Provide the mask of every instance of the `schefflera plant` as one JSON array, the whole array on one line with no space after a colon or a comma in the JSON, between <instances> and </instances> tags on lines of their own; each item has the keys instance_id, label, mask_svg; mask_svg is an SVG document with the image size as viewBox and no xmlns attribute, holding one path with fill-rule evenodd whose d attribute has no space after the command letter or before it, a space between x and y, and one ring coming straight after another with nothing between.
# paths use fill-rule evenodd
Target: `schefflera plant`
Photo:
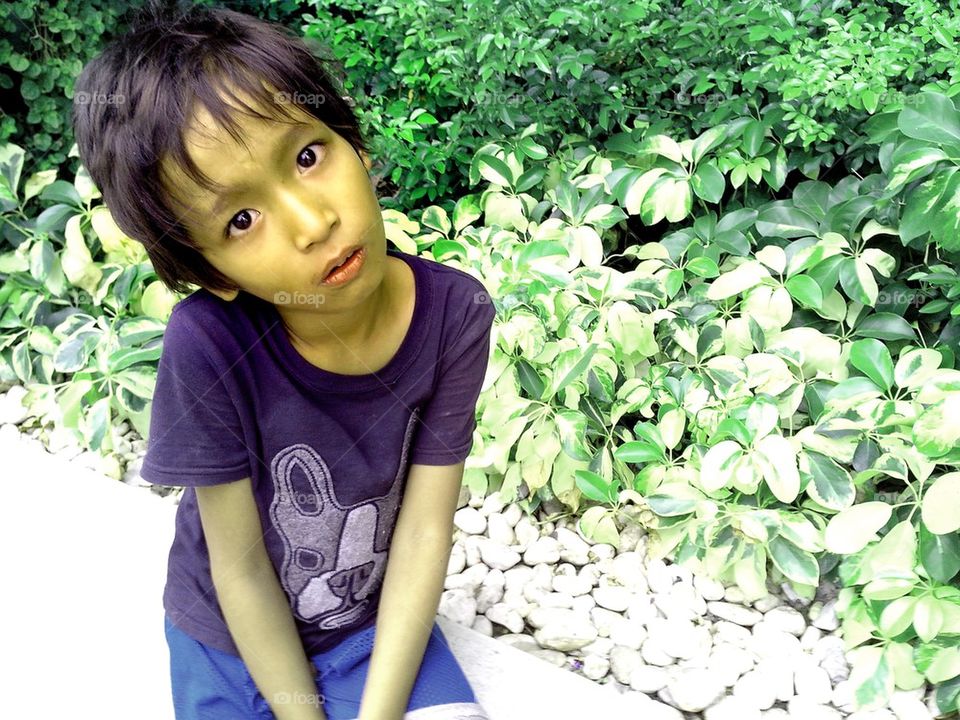
<instances>
[{"instance_id":1,"label":"schefflera plant","mask_svg":"<svg viewBox=\"0 0 960 720\"><path fill-rule=\"evenodd\" d=\"M856 475L854 481L868 492L867 500L834 515L825 531L825 549L842 557L838 571L843 585L837 609L843 620L843 637L852 666L851 681L858 707L881 708L895 688L910 691L928 682L936 687L936 702L943 713L957 711L960 693L960 532L960 371L940 368L941 354L930 348L907 349L894 364L887 347L875 341L858 341L850 358L864 374L863 390L847 408L830 408L831 413L847 415L852 427L867 430L875 443L872 466ZM892 486L899 489L890 493L876 489Z\"/></svg>"}]
</instances>

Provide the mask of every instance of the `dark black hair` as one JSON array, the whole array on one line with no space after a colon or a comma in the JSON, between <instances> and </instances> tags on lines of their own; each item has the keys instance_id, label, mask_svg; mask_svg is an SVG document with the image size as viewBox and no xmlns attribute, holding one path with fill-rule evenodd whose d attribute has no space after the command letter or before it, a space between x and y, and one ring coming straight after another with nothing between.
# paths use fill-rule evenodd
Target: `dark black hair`
<instances>
[{"instance_id":1,"label":"dark black hair","mask_svg":"<svg viewBox=\"0 0 960 720\"><path fill-rule=\"evenodd\" d=\"M75 83L72 120L80 157L121 231L143 244L160 280L174 292L187 292L190 284L212 289L232 289L236 286L205 260L181 219L184 207L171 193L161 163L178 167L201 187L215 192L217 185L194 164L185 150L184 133L198 102L240 143L244 143L232 114L239 108L257 118L294 123L293 105L322 122L346 139L358 154L367 150L349 99L342 96L318 49L284 27L229 9L153 0L132 15L128 30L86 65ZM272 114L265 116L236 95L246 95Z\"/></svg>"}]
</instances>

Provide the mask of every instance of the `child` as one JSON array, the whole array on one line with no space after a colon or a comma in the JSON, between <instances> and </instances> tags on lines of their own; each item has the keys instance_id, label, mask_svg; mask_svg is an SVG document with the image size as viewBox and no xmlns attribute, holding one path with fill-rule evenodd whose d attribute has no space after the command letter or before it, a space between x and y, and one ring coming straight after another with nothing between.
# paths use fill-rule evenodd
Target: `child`
<instances>
[{"instance_id":1,"label":"child","mask_svg":"<svg viewBox=\"0 0 960 720\"><path fill-rule=\"evenodd\" d=\"M201 288L175 306L166 329L142 474L149 482L187 486L178 509L164 598L176 717L181 719L318 718L372 720L486 718L434 619L445 576L464 461L472 447L476 402L486 370L494 309L481 283L465 272L388 248L378 202L367 171L371 168L354 114L303 42L282 29L234 11L189 6L174 10L144 9L126 34L85 67L75 86L74 126L81 157L121 229L145 244L157 275L173 291Z\"/></svg>"}]
</instances>

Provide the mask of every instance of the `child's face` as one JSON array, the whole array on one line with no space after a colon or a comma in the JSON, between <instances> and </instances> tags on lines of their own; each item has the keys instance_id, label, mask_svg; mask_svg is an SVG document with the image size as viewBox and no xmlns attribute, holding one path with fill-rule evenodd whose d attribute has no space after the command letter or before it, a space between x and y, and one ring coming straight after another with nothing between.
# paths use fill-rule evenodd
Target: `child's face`
<instances>
[{"instance_id":1,"label":"child's face","mask_svg":"<svg viewBox=\"0 0 960 720\"><path fill-rule=\"evenodd\" d=\"M294 107L301 125L259 119L238 112L236 118L249 151L231 137L226 129L216 126L210 114L201 105L185 136L188 153L205 174L227 188L219 195L202 190L177 168L170 167L171 191L191 208L183 219L192 237L199 243L203 256L240 289L276 305L283 315L296 310L336 315L356 308L379 287L386 269L386 241L379 204L368 174L369 158L359 156L346 140L318 120ZM359 274L346 284L332 286L322 283L324 271L339 260L344 252L360 244L366 253ZM234 299L239 291L210 290L227 301Z\"/></svg>"}]
</instances>

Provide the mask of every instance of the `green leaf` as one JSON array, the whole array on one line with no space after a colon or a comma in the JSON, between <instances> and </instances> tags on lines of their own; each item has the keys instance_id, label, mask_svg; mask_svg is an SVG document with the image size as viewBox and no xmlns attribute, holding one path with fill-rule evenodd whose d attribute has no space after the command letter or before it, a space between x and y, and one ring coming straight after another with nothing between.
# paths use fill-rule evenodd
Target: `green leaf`
<instances>
[{"instance_id":1,"label":"green leaf","mask_svg":"<svg viewBox=\"0 0 960 720\"><path fill-rule=\"evenodd\" d=\"M888 348L876 339L866 339L854 342L850 349L850 361L853 366L862 372L876 384L884 390L888 390L893 386L894 378L894 367Z\"/></svg>"},{"instance_id":2,"label":"green leaf","mask_svg":"<svg viewBox=\"0 0 960 720\"><path fill-rule=\"evenodd\" d=\"M37 241L31 246L29 254L30 262L30 271L31 275L34 279L42 282L47 278L51 271L54 263L55 255L52 245L47 239L44 238Z\"/></svg>"},{"instance_id":3,"label":"green leaf","mask_svg":"<svg viewBox=\"0 0 960 720\"><path fill-rule=\"evenodd\" d=\"M129 347L121 348L111 353L108 359L108 366L111 372L115 372L126 368L137 363L144 362L151 362L159 359L161 355L162 346L158 344L151 348L137 348Z\"/></svg>"},{"instance_id":4,"label":"green leaf","mask_svg":"<svg viewBox=\"0 0 960 720\"><path fill-rule=\"evenodd\" d=\"M789 238L811 236L818 236L819 225L815 218L808 213L792 205L773 204L758 213L756 220L756 229L763 237L774 237Z\"/></svg>"},{"instance_id":5,"label":"green leaf","mask_svg":"<svg viewBox=\"0 0 960 720\"><path fill-rule=\"evenodd\" d=\"M848 658L852 656L852 668L849 680L854 693L854 700L857 707L863 709L879 709L887 703L894 689L894 678L886 656L881 647L872 645L858 648L852 653L848 654Z\"/></svg>"},{"instance_id":6,"label":"green leaf","mask_svg":"<svg viewBox=\"0 0 960 720\"><path fill-rule=\"evenodd\" d=\"M166 325L152 318L141 317L125 320L117 332L121 346L139 348L147 342L156 338L160 337L164 334Z\"/></svg>"},{"instance_id":7,"label":"green leaf","mask_svg":"<svg viewBox=\"0 0 960 720\"><path fill-rule=\"evenodd\" d=\"M520 140L518 144L519 149L528 157L535 160L545 160L548 156L548 152L546 148L538 143L528 136Z\"/></svg>"},{"instance_id":8,"label":"green leaf","mask_svg":"<svg viewBox=\"0 0 960 720\"><path fill-rule=\"evenodd\" d=\"M894 599L883 611L880 618L879 627L882 633L891 638L897 637L905 631L913 623L913 614L918 603L918 598L913 596L905 596Z\"/></svg>"},{"instance_id":9,"label":"green leaf","mask_svg":"<svg viewBox=\"0 0 960 720\"><path fill-rule=\"evenodd\" d=\"M571 458L582 461L589 461L593 455L586 450L585 430L586 432L587 418L583 413L573 410L564 410L557 413L554 418L561 441L563 449Z\"/></svg>"},{"instance_id":10,"label":"green leaf","mask_svg":"<svg viewBox=\"0 0 960 720\"><path fill-rule=\"evenodd\" d=\"M690 514L695 510L697 502L692 499L679 498L663 494L657 494L646 497L646 501L651 510L658 515L662 517L676 517Z\"/></svg>"},{"instance_id":11,"label":"green leaf","mask_svg":"<svg viewBox=\"0 0 960 720\"><path fill-rule=\"evenodd\" d=\"M960 571L960 537L956 533L946 534L935 534L929 531L925 525L921 524L919 531L919 551L922 564L931 579L944 584L949 583Z\"/></svg>"},{"instance_id":12,"label":"green leaf","mask_svg":"<svg viewBox=\"0 0 960 720\"><path fill-rule=\"evenodd\" d=\"M584 535L595 542L611 544L615 547L619 545L619 534L613 516L613 511L599 506L595 506L586 510L576 525Z\"/></svg>"},{"instance_id":13,"label":"green leaf","mask_svg":"<svg viewBox=\"0 0 960 720\"><path fill-rule=\"evenodd\" d=\"M874 601L886 601L900 598L912 592L920 579L914 573L909 573L904 577L893 577L889 576L879 577L870 581L863 587L861 594L864 599ZM861 582L866 579L861 577Z\"/></svg>"},{"instance_id":14,"label":"green leaf","mask_svg":"<svg viewBox=\"0 0 960 720\"><path fill-rule=\"evenodd\" d=\"M631 441L619 446L614 452L614 457L626 463L641 464L652 462L665 463L666 459L664 451L661 447L650 443L639 441Z\"/></svg>"},{"instance_id":15,"label":"green leaf","mask_svg":"<svg viewBox=\"0 0 960 720\"><path fill-rule=\"evenodd\" d=\"M914 609L913 626L918 635L923 642L930 642L940 633L944 622L944 613L940 606L940 601L930 596L925 596L918 600Z\"/></svg>"},{"instance_id":16,"label":"green leaf","mask_svg":"<svg viewBox=\"0 0 960 720\"><path fill-rule=\"evenodd\" d=\"M481 37L477 48L476 59L477 63L480 63L487 52L495 36L491 33L487 33Z\"/></svg>"},{"instance_id":17,"label":"green leaf","mask_svg":"<svg viewBox=\"0 0 960 720\"><path fill-rule=\"evenodd\" d=\"M7 182L6 187L11 191L14 198L16 197L16 190L18 186L24 162L25 152L23 148L11 142L7 142L0 146L0 171Z\"/></svg>"},{"instance_id":18,"label":"green leaf","mask_svg":"<svg viewBox=\"0 0 960 720\"><path fill-rule=\"evenodd\" d=\"M825 546L828 551L842 555L849 555L859 552L870 542L891 517L892 509L888 503L877 501L871 501L855 505L839 513L830 520L825 531Z\"/></svg>"},{"instance_id":19,"label":"green leaf","mask_svg":"<svg viewBox=\"0 0 960 720\"><path fill-rule=\"evenodd\" d=\"M960 472L951 472L938 477L924 492L921 508L923 523L930 532L936 535L943 535L956 532L960 527ZM960 430L955 429L950 435L960 435ZM956 424L956 415L952 420Z\"/></svg>"},{"instance_id":20,"label":"green leaf","mask_svg":"<svg viewBox=\"0 0 960 720\"><path fill-rule=\"evenodd\" d=\"M818 283L810 277L806 275L794 275L785 281L785 287L792 297L804 306L814 309L819 309L823 303L823 292Z\"/></svg>"},{"instance_id":21,"label":"green leaf","mask_svg":"<svg viewBox=\"0 0 960 720\"><path fill-rule=\"evenodd\" d=\"M154 391L156 379L156 371L133 368L123 371L113 376L113 379L132 393L142 398L149 399L152 397Z\"/></svg>"},{"instance_id":22,"label":"green leaf","mask_svg":"<svg viewBox=\"0 0 960 720\"><path fill-rule=\"evenodd\" d=\"M763 123L755 119L751 119L745 127L743 135L743 148L748 158L755 157L759 151L764 138L765 130Z\"/></svg>"},{"instance_id":23,"label":"green leaf","mask_svg":"<svg viewBox=\"0 0 960 720\"><path fill-rule=\"evenodd\" d=\"M844 258L839 267L839 277L841 285L849 298L864 305L873 306L876 302L879 290L871 268L862 260L858 258Z\"/></svg>"},{"instance_id":24,"label":"green leaf","mask_svg":"<svg viewBox=\"0 0 960 720\"><path fill-rule=\"evenodd\" d=\"M691 159L694 164L699 164L704 155L711 150L716 147L726 138L729 128L725 125L710 128L703 133L693 141L691 148Z\"/></svg>"},{"instance_id":25,"label":"green leaf","mask_svg":"<svg viewBox=\"0 0 960 720\"><path fill-rule=\"evenodd\" d=\"M723 175L713 163L705 163L697 168L690 180L690 184L697 196L707 202L719 203L723 196L725 187L725 181Z\"/></svg>"},{"instance_id":26,"label":"green leaf","mask_svg":"<svg viewBox=\"0 0 960 720\"><path fill-rule=\"evenodd\" d=\"M579 379L589 366L590 361L597 350L597 344L591 343L584 351L572 350L561 353L556 362L555 367L556 373L554 377L558 381L550 396L554 396L575 380Z\"/></svg>"},{"instance_id":27,"label":"green leaf","mask_svg":"<svg viewBox=\"0 0 960 720\"><path fill-rule=\"evenodd\" d=\"M656 135L644 139L640 146L639 151L642 153L652 153L666 157L678 164L683 160L682 152L679 145L671 138L665 135Z\"/></svg>"},{"instance_id":28,"label":"green leaf","mask_svg":"<svg viewBox=\"0 0 960 720\"><path fill-rule=\"evenodd\" d=\"M743 455L743 450L739 444L730 440L725 440L711 447L704 456L701 462L700 481L701 486L708 492L714 492L728 485L733 475L734 470L738 462Z\"/></svg>"},{"instance_id":29,"label":"green leaf","mask_svg":"<svg viewBox=\"0 0 960 720\"><path fill-rule=\"evenodd\" d=\"M641 220L648 225L654 225L664 219L670 222L678 222L688 216L692 208L692 196L689 181L667 177L660 177L642 203L641 210Z\"/></svg>"},{"instance_id":30,"label":"green leaf","mask_svg":"<svg viewBox=\"0 0 960 720\"><path fill-rule=\"evenodd\" d=\"M93 350L99 343L103 333L99 329L91 331L81 331L62 342L53 358L54 369L58 372L67 373L74 373L85 367Z\"/></svg>"},{"instance_id":31,"label":"green leaf","mask_svg":"<svg viewBox=\"0 0 960 720\"><path fill-rule=\"evenodd\" d=\"M960 144L960 116L950 98L939 93L923 92L911 98L911 102L902 109L897 120L900 131L906 136L938 144Z\"/></svg>"},{"instance_id":32,"label":"green leaf","mask_svg":"<svg viewBox=\"0 0 960 720\"><path fill-rule=\"evenodd\" d=\"M797 583L808 585L817 586L819 582L819 568L816 558L810 553L799 548L791 542L777 536L770 541L768 550L775 565L784 576Z\"/></svg>"},{"instance_id":33,"label":"green leaf","mask_svg":"<svg viewBox=\"0 0 960 720\"><path fill-rule=\"evenodd\" d=\"M35 196L39 193L46 187L56 180L57 173L57 169L50 169L35 173L27 180L24 186L24 202Z\"/></svg>"},{"instance_id":34,"label":"green leaf","mask_svg":"<svg viewBox=\"0 0 960 720\"><path fill-rule=\"evenodd\" d=\"M946 154L939 148L922 145L914 141L906 141L903 145L897 148L891 160L894 165L890 180L886 188L886 193L892 193L898 190L911 181L929 172L928 167L947 158Z\"/></svg>"},{"instance_id":35,"label":"green leaf","mask_svg":"<svg viewBox=\"0 0 960 720\"><path fill-rule=\"evenodd\" d=\"M711 300L721 300L741 293L754 287L771 276L762 264L754 260L750 260L739 265L734 269L719 276L710 286L707 292L707 298Z\"/></svg>"},{"instance_id":36,"label":"green leaf","mask_svg":"<svg viewBox=\"0 0 960 720\"><path fill-rule=\"evenodd\" d=\"M719 219L716 226L716 232L719 234L726 232L737 232L745 230L753 226L757 220L758 214L757 210L752 208L744 208L723 214Z\"/></svg>"},{"instance_id":37,"label":"green leaf","mask_svg":"<svg viewBox=\"0 0 960 720\"><path fill-rule=\"evenodd\" d=\"M444 235L448 235L451 228L451 222L446 212L442 207L436 206L430 206L424 209L420 220L423 225L439 231Z\"/></svg>"},{"instance_id":38,"label":"green leaf","mask_svg":"<svg viewBox=\"0 0 960 720\"><path fill-rule=\"evenodd\" d=\"M652 168L636 178L629 187L624 198L623 205L629 215L641 214L643 208L644 202L650 190L660 177L662 175L667 172L665 168Z\"/></svg>"},{"instance_id":39,"label":"green leaf","mask_svg":"<svg viewBox=\"0 0 960 720\"><path fill-rule=\"evenodd\" d=\"M588 470L578 469L574 472L576 485L584 496L596 502L613 503L616 498L615 488L601 476Z\"/></svg>"},{"instance_id":40,"label":"green leaf","mask_svg":"<svg viewBox=\"0 0 960 720\"><path fill-rule=\"evenodd\" d=\"M940 458L950 452L960 441L960 424L957 419L960 408L960 396L952 394L926 408L915 421L912 428L912 438L917 449L929 458ZM940 519L937 525L941 527L946 524ZM938 533L932 526L931 531ZM936 514L930 516L936 519Z\"/></svg>"},{"instance_id":41,"label":"green leaf","mask_svg":"<svg viewBox=\"0 0 960 720\"><path fill-rule=\"evenodd\" d=\"M607 230L628 217L620 208L610 204L601 204L593 207L586 213L583 221L585 224L594 225Z\"/></svg>"},{"instance_id":42,"label":"green leaf","mask_svg":"<svg viewBox=\"0 0 960 720\"><path fill-rule=\"evenodd\" d=\"M719 269L716 262L707 256L700 256L690 260L684 268L698 277L709 278L717 277L719 274Z\"/></svg>"},{"instance_id":43,"label":"green leaf","mask_svg":"<svg viewBox=\"0 0 960 720\"><path fill-rule=\"evenodd\" d=\"M522 389L531 397L535 399L541 399L545 388L545 384L538 372L526 361L521 358L516 361L515 365L519 381Z\"/></svg>"},{"instance_id":44,"label":"green leaf","mask_svg":"<svg viewBox=\"0 0 960 720\"><path fill-rule=\"evenodd\" d=\"M512 186L514 179L513 174L507 163L500 159L491 155L484 154L477 157L478 169L481 175L491 183L507 187Z\"/></svg>"},{"instance_id":45,"label":"green leaf","mask_svg":"<svg viewBox=\"0 0 960 720\"><path fill-rule=\"evenodd\" d=\"M459 198L456 204L453 213L453 222L456 233L460 233L463 229L481 217L482 213L476 193Z\"/></svg>"},{"instance_id":46,"label":"green leaf","mask_svg":"<svg viewBox=\"0 0 960 720\"><path fill-rule=\"evenodd\" d=\"M942 714L941 716L954 712L960 711L960 675L959 675L941 683L936 689L936 693L935 697L937 705Z\"/></svg>"},{"instance_id":47,"label":"green leaf","mask_svg":"<svg viewBox=\"0 0 960 720\"><path fill-rule=\"evenodd\" d=\"M950 167L938 172L909 192L905 199L904 206L898 231L902 242L906 243L929 232L936 225L938 217L938 208L942 199L952 197L960 183L960 174L957 167Z\"/></svg>"},{"instance_id":48,"label":"green leaf","mask_svg":"<svg viewBox=\"0 0 960 720\"><path fill-rule=\"evenodd\" d=\"M851 506L855 497L855 488L849 473L832 459L818 452L806 448L801 456L801 468L805 458L812 481L806 487L807 494L819 504L832 510L841 511Z\"/></svg>"},{"instance_id":49,"label":"green leaf","mask_svg":"<svg viewBox=\"0 0 960 720\"><path fill-rule=\"evenodd\" d=\"M747 546L744 550L742 561L734 563L734 578L737 584L743 591L747 598L759 598L767 594L767 581L766 551L762 545L756 544Z\"/></svg>"},{"instance_id":50,"label":"green leaf","mask_svg":"<svg viewBox=\"0 0 960 720\"><path fill-rule=\"evenodd\" d=\"M896 383L899 387L906 388L916 387L938 368L942 361L942 356L936 350L925 348L917 348L903 353L897 361L894 374Z\"/></svg>"},{"instance_id":51,"label":"green leaf","mask_svg":"<svg viewBox=\"0 0 960 720\"><path fill-rule=\"evenodd\" d=\"M882 340L916 340L916 332L904 318L892 313L878 312L866 316L859 322L854 330L854 335L876 338Z\"/></svg>"},{"instance_id":52,"label":"green leaf","mask_svg":"<svg viewBox=\"0 0 960 720\"><path fill-rule=\"evenodd\" d=\"M766 460L767 465L763 474L764 480L777 499L784 503L793 503L800 491L800 480L796 463L796 451L787 439L779 435L773 434L762 438L757 445L757 454Z\"/></svg>"},{"instance_id":53,"label":"green leaf","mask_svg":"<svg viewBox=\"0 0 960 720\"><path fill-rule=\"evenodd\" d=\"M954 647L945 647L935 657L927 671L926 674L931 683L937 684L960 676L960 648Z\"/></svg>"}]
</instances>

